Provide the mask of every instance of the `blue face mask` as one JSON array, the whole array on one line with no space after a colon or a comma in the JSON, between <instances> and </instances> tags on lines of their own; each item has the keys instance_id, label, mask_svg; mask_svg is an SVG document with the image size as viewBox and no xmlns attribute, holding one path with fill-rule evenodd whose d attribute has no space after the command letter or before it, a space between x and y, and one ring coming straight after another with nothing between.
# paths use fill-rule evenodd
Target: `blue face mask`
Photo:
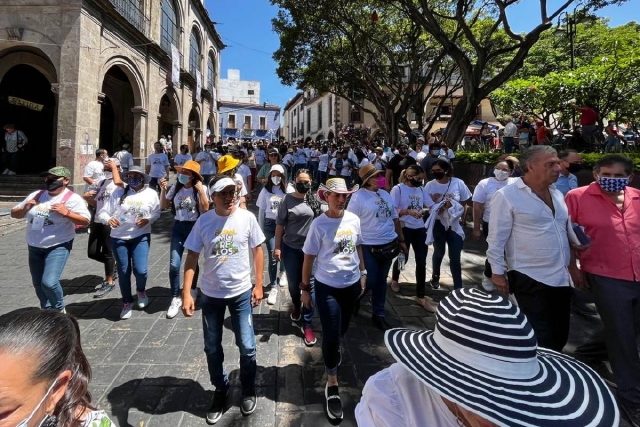
<instances>
[{"instance_id":1,"label":"blue face mask","mask_svg":"<svg viewBox=\"0 0 640 427\"><path fill-rule=\"evenodd\" d=\"M191 178L190 176L182 174L178 174L177 178L180 183L184 185L188 184L190 182Z\"/></svg>"},{"instance_id":2,"label":"blue face mask","mask_svg":"<svg viewBox=\"0 0 640 427\"><path fill-rule=\"evenodd\" d=\"M602 189L607 192L612 192L616 193L624 190L629 183L629 177L621 178L598 177L598 182Z\"/></svg>"},{"instance_id":3,"label":"blue face mask","mask_svg":"<svg viewBox=\"0 0 640 427\"><path fill-rule=\"evenodd\" d=\"M126 182L128 185L134 188L136 188L140 186L143 182L143 178L142 178L138 176L134 176L132 177L127 177Z\"/></svg>"}]
</instances>

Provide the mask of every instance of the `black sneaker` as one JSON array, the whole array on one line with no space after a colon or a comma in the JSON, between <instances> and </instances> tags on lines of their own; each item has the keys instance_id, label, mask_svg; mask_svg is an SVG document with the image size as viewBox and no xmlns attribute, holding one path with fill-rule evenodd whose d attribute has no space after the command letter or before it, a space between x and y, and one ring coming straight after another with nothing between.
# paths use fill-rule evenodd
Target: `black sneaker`
<instances>
[{"instance_id":1,"label":"black sneaker","mask_svg":"<svg viewBox=\"0 0 640 427\"><path fill-rule=\"evenodd\" d=\"M623 402L619 400L619 406L622 410L622 411L627 417L632 427L640 427L640 405L630 405Z\"/></svg>"},{"instance_id":2,"label":"black sneaker","mask_svg":"<svg viewBox=\"0 0 640 427\"><path fill-rule=\"evenodd\" d=\"M375 327L379 329L380 330L385 331L392 328L383 316L379 316L373 315L372 317L372 321Z\"/></svg>"},{"instance_id":3,"label":"black sneaker","mask_svg":"<svg viewBox=\"0 0 640 427\"><path fill-rule=\"evenodd\" d=\"M432 279L428 282L431 288L435 290L440 289L439 276L432 276Z\"/></svg>"},{"instance_id":4,"label":"black sneaker","mask_svg":"<svg viewBox=\"0 0 640 427\"><path fill-rule=\"evenodd\" d=\"M104 282L101 288L98 289L94 294L94 298L101 298L103 297L115 289L115 284L109 285L108 282Z\"/></svg>"},{"instance_id":5,"label":"black sneaker","mask_svg":"<svg viewBox=\"0 0 640 427\"><path fill-rule=\"evenodd\" d=\"M353 310L352 312L353 316L358 316L360 309L361 304L361 300L359 297L354 303Z\"/></svg>"},{"instance_id":6,"label":"black sneaker","mask_svg":"<svg viewBox=\"0 0 640 427\"><path fill-rule=\"evenodd\" d=\"M253 413L257 406L257 397L256 393L254 389L253 389L243 394L242 399L240 407L242 415L247 416Z\"/></svg>"},{"instance_id":7,"label":"black sneaker","mask_svg":"<svg viewBox=\"0 0 640 427\"><path fill-rule=\"evenodd\" d=\"M327 382L325 392L326 412L330 422L341 421L343 418L343 411L341 401L339 394L339 386L329 386Z\"/></svg>"},{"instance_id":8,"label":"black sneaker","mask_svg":"<svg viewBox=\"0 0 640 427\"><path fill-rule=\"evenodd\" d=\"M215 390L213 401L209 409L206 414L206 421L210 424L214 424L218 422L224 413L224 409L226 401L229 391L219 391Z\"/></svg>"}]
</instances>

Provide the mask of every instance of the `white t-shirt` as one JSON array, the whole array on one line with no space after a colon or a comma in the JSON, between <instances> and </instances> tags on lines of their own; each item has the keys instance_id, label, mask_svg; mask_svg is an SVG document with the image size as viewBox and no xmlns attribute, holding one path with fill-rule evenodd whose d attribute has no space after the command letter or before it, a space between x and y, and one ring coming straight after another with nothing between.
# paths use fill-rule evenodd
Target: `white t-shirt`
<instances>
[{"instance_id":1,"label":"white t-shirt","mask_svg":"<svg viewBox=\"0 0 640 427\"><path fill-rule=\"evenodd\" d=\"M320 154L319 157L319 163L318 170L322 172L326 172L329 160L329 155L330 154L326 153L324 154Z\"/></svg>"},{"instance_id":2,"label":"white t-shirt","mask_svg":"<svg viewBox=\"0 0 640 427\"><path fill-rule=\"evenodd\" d=\"M281 163L289 168L292 168L294 164L294 156L291 154L287 153L283 158Z\"/></svg>"},{"instance_id":3,"label":"white t-shirt","mask_svg":"<svg viewBox=\"0 0 640 427\"><path fill-rule=\"evenodd\" d=\"M112 179L107 179L102 181L101 181L99 190L94 199L96 202L96 212L99 212L110 199L113 193L117 190L118 186L114 184ZM100 222L96 215L95 221Z\"/></svg>"},{"instance_id":4,"label":"white t-shirt","mask_svg":"<svg viewBox=\"0 0 640 427\"><path fill-rule=\"evenodd\" d=\"M102 161L95 160L88 163L85 167L83 174L83 178L91 178L94 182L93 186L97 186L98 182L104 178L104 165ZM88 191L90 186L89 184L85 184L85 191Z\"/></svg>"},{"instance_id":5,"label":"white t-shirt","mask_svg":"<svg viewBox=\"0 0 640 427\"><path fill-rule=\"evenodd\" d=\"M390 194L394 205L397 210L416 210L421 212L425 204L424 191L423 187L411 187L404 184L400 184L393 187ZM424 227L424 222L422 218L416 218L410 215L405 215L398 218L403 222L405 227L412 229L419 229Z\"/></svg>"},{"instance_id":6,"label":"white t-shirt","mask_svg":"<svg viewBox=\"0 0 640 427\"><path fill-rule=\"evenodd\" d=\"M340 175L338 176L342 176L346 177L350 176L350 171L351 165L348 160L349 159L342 159L343 162L342 167L340 171ZM330 171L330 175L336 175L336 169L335 171L336 166L337 158L333 158L330 163L334 168L335 169Z\"/></svg>"},{"instance_id":7,"label":"white t-shirt","mask_svg":"<svg viewBox=\"0 0 640 427\"><path fill-rule=\"evenodd\" d=\"M307 153L305 149L300 149L300 148L296 150L295 160L296 164L306 164L307 162Z\"/></svg>"},{"instance_id":8,"label":"white t-shirt","mask_svg":"<svg viewBox=\"0 0 640 427\"><path fill-rule=\"evenodd\" d=\"M362 168L367 165L371 163L370 162L367 158L363 158L359 165L357 166L360 168Z\"/></svg>"},{"instance_id":9,"label":"white t-shirt","mask_svg":"<svg viewBox=\"0 0 640 427\"><path fill-rule=\"evenodd\" d=\"M125 240L129 240L151 232L151 224L160 217L160 212L159 200L157 192L149 187L145 187L137 193L129 187L127 188L128 194L121 206L120 199L125 190L122 188L117 188L111 195L110 199L106 201L102 209L98 212L97 216L101 223L107 224L110 218L115 217L120 221L120 226L111 229L111 237ZM141 218L150 220L145 226L139 227L134 223Z\"/></svg>"},{"instance_id":10,"label":"white t-shirt","mask_svg":"<svg viewBox=\"0 0 640 427\"><path fill-rule=\"evenodd\" d=\"M472 201L484 204L483 221L488 223L490 218L490 201L495 192L509 184L507 180L499 181L492 177L481 180L476 186L473 194Z\"/></svg>"},{"instance_id":11,"label":"white t-shirt","mask_svg":"<svg viewBox=\"0 0 640 427\"><path fill-rule=\"evenodd\" d=\"M276 219L278 210L281 202L285 195L282 191L279 186L272 185L272 192L269 192L266 187L262 189L258 197L256 204L259 208L265 212L265 218L274 220ZM289 190L291 188L287 188L287 192L291 192Z\"/></svg>"},{"instance_id":12,"label":"white t-shirt","mask_svg":"<svg viewBox=\"0 0 640 427\"><path fill-rule=\"evenodd\" d=\"M155 153L148 156L147 163L150 167L149 175L153 178L164 178L166 175L166 169L170 164L167 155L164 153Z\"/></svg>"},{"instance_id":13,"label":"white t-shirt","mask_svg":"<svg viewBox=\"0 0 640 427\"><path fill-rule=\"evenodd\" d=\"M194 192L197 192L193 186L190 188L182 187L175 195L176 185L173 185L166 194L166 200L173 200L175 196L174 204L176 213L175 218L178 221L190 221L192 222L197 220L199 216L196 207L196 201L194 198ZM209 190L207 186L203 186L207 199L209 199Z\"/></svg>"},{"instance_id":14,"label":"white t-shirt","mask_svg":"<svg viewBox=\"0 0 640 427\"><path fill-rule=\"evenodd\" d=\"M184 154L180 153L181 154L177 154L174 158L174 165L177 166L183 166L187 161L192 160L192 156L188 154Z\"/></svg>"},{"instance_id":15,"label":"white t-shirt","mask_svg":"<svg viewBox=\"0 0 640 427\"><path fill-rule=\"evenodd\" d=\"M317 265L314 277L319 281L329 286L337 288L344 288L352 285L360 279L360 261L356 247L361 244L360 218L346 210L342 218L329 218L326 214L322 214L313 221L303 247L304 254L316 256Z\"/></svg>"},{"instance_id":16,"label":"white t-shirt","mask_svg":"<svg viewBox=\"0 0 640 427\"><path fill-rule=\"evenodd\" d=\"M200 253L204 256L204 263L200 276L200 283L201 291L206 295L213 298L230 298L240 295L252 288L251 277L250 257L249 250L261 245L265 238L254 215L249 211L236 208L235 212L228 216L219 216L214 209L203 214L196 222L184 245L189 250Z\"/></svg>"},{"instance_id":17,"label":"white t-shirt","mask_svg":"<svg viewBox=\"0 0 640 427\"><path fill-rule=\"evenodd\" d=\"M397 238L397 234L395 230L394 219L399 218L390 195L386 191L381 189L375 192L362 188L352 195L348 205L347 210L361 219L362 243L366 245L379 245L388 243Z\"/></svg>"},{"instance_id":18,"label":"white t-shirt","mask_svg":"<svg viewBox=\"0 0 640 427\"><path fill-rule=\"evenodd\" d=\"M205 151L201 151L196 157L195 161L200 164L200 175L211 175L215 173L215 165L213 159L209 153Z\"/></svg>"},{"instance_id":19,"label":"white t-shirt","mask_svg":"<svg viewBox=\"0 0 640 427\"><path fill-rule=\"evenodd\" d=\"M251 169L244 163L239 166L238 170L238 174L241 175L243 182L243 188L247 189L247 194L248 192L248 187L249 189L248 183L248 179L252 176Z\"/></svg>"},{"instance_id":20,"label":"white t-shirt","mask_svg":"<svg viewBox=\"0 0 640 427\"><path fill-rule=\"evenodd\" d=\"M65 189L58 195L52 197L45 190L39 198L38 203L29 210L25 217L27 221L26 241L29 246L40 248L47 248L71 241L75 236L75 226L72 221L55 212L51 211L52 204L60 203L67 193L72 190ZM87 219L92 218L83 199L79 194L72 194L65 206L72 212L78 214ZM39 191L32 193L16 207L21 209L25 207L26 202L33 199L38 195Z\"/></svg>"},{"instance_id":21,"label":"white t-shirt","mask_svg":"<svg viewBox=\"0 0 640 427\"><path fill-rule=\"evenodd\" d=\"M131 153L130 153L126 150L122 150L117 152L114 156L120 161L121 167L125 170L127 170L134 166L133 157Z\"/></svg>"}]
</instances>

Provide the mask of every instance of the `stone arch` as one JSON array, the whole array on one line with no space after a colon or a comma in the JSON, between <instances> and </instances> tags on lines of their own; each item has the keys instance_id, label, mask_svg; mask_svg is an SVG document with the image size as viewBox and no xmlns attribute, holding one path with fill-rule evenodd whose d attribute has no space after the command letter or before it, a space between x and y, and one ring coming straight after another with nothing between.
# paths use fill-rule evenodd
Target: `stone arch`
<instances>
[{"instance_id":1,"label":"stone arch","mask_svg":"<svg viewBox=\"0 0 640 427\"><path fill-rule=\"evenodd\" d=\"M39 71L51 84L56 84L58 80L57 70L46 54L39 49L28 46L22 47L13 47L0 51L0 81L7 72L16 65L21 64L27 64Z\"/></svg>"},{"instance_id":2,"label":"stone arch","mask_svg":"<svg viewBox=\"0 0 640 427\"><path fill-rule=\"evenodd\" d=\"M135 106L145 109L147 104L144 95L146 93L144 79L138 68L129 58L122 56L114 56L107 60L102 67L100 74L100 79L98 83L98 91L100 94L104 81L105 75L112 67L116 66L122 70L126 74L133 89L134 101Z\"/></svg>"},{"instance_id":3,"label":"stone arch","mask_svg":"<svg viewBox=\"0 0 640 427\"><path fill-rule=\"evenodd\" d=\"M336 138L335 137L333 130L330 130L327 137L328 140L332 140Z\"/></svg>"},{"instance_id":4,"label":"stone arch","mask_svg":"<svg viewBox=\"0 0 640 427\"><path fill-rule=\"evenodd\" d=\"M165 87L160 94L158 114L158 137L163 136L171 135L173 143L173 151L177 152L179 147L175 144L179 144L180 138L179 132L182 124L181 117L181 106L175 91Z\"/></svg>"}]
</instances>

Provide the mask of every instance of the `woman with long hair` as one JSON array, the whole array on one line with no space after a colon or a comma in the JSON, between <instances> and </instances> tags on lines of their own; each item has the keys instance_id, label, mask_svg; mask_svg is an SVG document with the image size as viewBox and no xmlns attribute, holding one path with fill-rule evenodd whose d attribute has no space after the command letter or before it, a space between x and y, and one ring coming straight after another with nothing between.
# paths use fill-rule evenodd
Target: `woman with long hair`
<instances>
[{"instance_id":1,"label":"woman with long hair","mask_svg":"<svg viewBox=\"0 0 640 427\"><path fill-rule=\"evenodd\" d=\"M208 187L202 184L204 180L200 173L200 165L194 161L188 161L181 167L176 165L177 181L169 190L167 180L160 180L161 193L160 198L160 209L170 208L174 218L174 222L171 235L170 254L170 265L169 276L172 300L166 314L167 319L174 318L178 313L182 305L180 282L180 269L182 257L184 250L184 243L189 235L197 219L209 209L209 200ZM191 292L192 298L197 299L197 282L200 269L196 266Z\"/></svg>"},{"instance_id":2,"label":"woman with long hair","mask_svg":"<svg viewBox=\"0 0 640 427\"><path fill-rule=\"evenodd\" d=\"M268 151L268 162L266 162L258 172L257 177L257 181L262 184L266 184L269 180L268 178L272 166L279 164L283 165L282 164L281 156L278 150L274 148L270 148ZM285 169L286 172L286 166Z\"/></svg>"},{"instance_id":3,"label":"woman with long hair","mask_svg":"<svg viewBox=\"0 0 640 427\"><path fill-rule=\"evenodd\" d=\"M471 198L471 194L465 183L460 179L453 177L453 168L448 161L439 159L431 167L431 173L435 179L428 182L424 188L425 202L430 209L431 213L425 227L427 227L427 244L433 242L434 250L432 261L432 277L429 283L433 289L440 289L440 268L445 252L445 244L448 249L451 273L453 279L454 289L462 288L461 255L465 235L462 226L464 224L468 207L466 203Z\"/></svg>"},{"instance_id":4,"label":"woman with long hair","mask_svg":"<svg viewBox=\"0 0 640 427\"><path fill-rule=\"evenodd\" d=\"M277 296L277 285L286 286L285 270L282 259L278 262L274 255L275 246L276 218L279 207L285 195L293 190L288 186L284 168L282 165L273 165L269 174L269 179L258 196L256 204L259 209L258 221L262 230L265 235L265 242L267 246L269 261L268 269L269 273L269 295L266 302L271 305L275 304ZM278 274L278 263L280 266L280 271Z\"/></svg>"},{"instance_id":5,"label":"woman with long hair","mask_svg":"<svg viewBox=\"0 0 640 427\"><path fill-rule=\"evenodd\" d=\"M99 410L92 404L89 389L91 370L89 363L82 349L78 322L72 317L54 310L41 310L34 308L23 308L0 316L0 357L2 368L0 372L0 425L7 426L107 427L114 426L105 413Z\"/></svg>"},{"instance_id":6,"label":"woman with long hair","mask_svg":"<svg viewBox=\"0 0 640 427\"><path fill-rule=\"evenodd\" d=\"M343 418L343 411L339 393L337 371L342 359L340 344L340 340L346 333L357 298L364 292L367 272L364 267L361 245L360 219L352 213L345 211L346 200L356 189L348 190L344 179L332 178L319 186L318 197L328 204L328 210L312 222L303 247L304 257L302 279L300 286L302 303L308 310L312 307L311 284L313 264L317 259L316 270L314 275L315 283L316 304L322 327L322 352L327 378L325 393L325 406L327 417L331 423L339 423Z\"/></svg>"}]
</instances>

